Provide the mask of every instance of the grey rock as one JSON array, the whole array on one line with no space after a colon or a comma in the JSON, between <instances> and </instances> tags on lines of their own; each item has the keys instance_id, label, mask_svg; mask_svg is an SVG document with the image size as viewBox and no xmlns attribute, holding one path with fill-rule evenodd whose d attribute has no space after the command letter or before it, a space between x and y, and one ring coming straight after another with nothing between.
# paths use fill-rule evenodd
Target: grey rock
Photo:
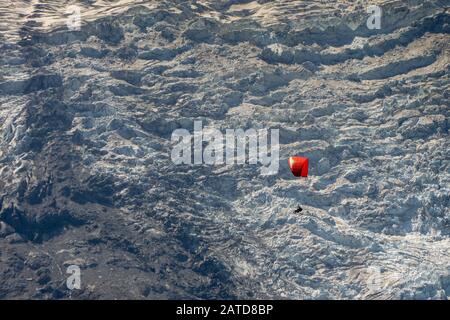
<instances>
[{"instance_id":1,"label":"grey rock","mask_svg":"<svg viewBox=\"0 0 450 320\"><path fill-rule=\"evenodd\" d=\"M318 162L317 167L317 171L319 175L322 175L328 172L331 168L331 166L329 161L327 158L323 158Z\"/></svg>"},{"instance_id":2,"label":"grey rock","mask_svg":"<svg viewBox=\"0 0 450 320\"><path fill-rule=\"evenodd\" d=\"M65 7L48 0L43 11L41 2L23 2L24 17L8 1L0 0L2 21L0 56L0 299L445 299L449 297L448 252L450 234L448 136L448 70L449 16L442 1L377 1L383 10L382 29L367 29L367 9L363 3L336 1L159 1L148 3L112 0L108 9L82 4L82 29L69 30L63 20ZM280 129L280 160L278 174L263 177L260 164L208 165L175 164L171 158L173 130L184 129L192 133L195 121L201 121L205 129ZM292 176L286 159L293 155L308 156L310 163L309 178ZM81 266L82 289L69 291L65 286L67 266Z\"/></svg>"},{"instance_id":3,"label":"grey rock","mask_svg":"<svg viewBox=\"0 0 450 320\"><path fill-rule=\"evenodd\" d=\"M6 222L0 221L0 238L4 238L13 233L14 233L14 229L10 226L5 223Z\"/></svg>"}]
</instances>

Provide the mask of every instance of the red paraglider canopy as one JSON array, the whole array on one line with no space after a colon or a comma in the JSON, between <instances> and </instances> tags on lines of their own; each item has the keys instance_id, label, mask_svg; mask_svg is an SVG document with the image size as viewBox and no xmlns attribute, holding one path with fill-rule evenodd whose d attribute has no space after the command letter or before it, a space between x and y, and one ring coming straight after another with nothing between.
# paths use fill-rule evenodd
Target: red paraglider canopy
<instances>
[{"instance_id":1,"label":"red paraglider canopy","mask_svg":"<svg viewBox=\"0 0 450 320\"><path fill-rule=\"evenodd\" d=\"M289 161L289 166L294 176L299 177L307 177L308 173L309 159L304 157L294 156L293 156L289 158L288 163Z\"/></svg>"}]
</instances>

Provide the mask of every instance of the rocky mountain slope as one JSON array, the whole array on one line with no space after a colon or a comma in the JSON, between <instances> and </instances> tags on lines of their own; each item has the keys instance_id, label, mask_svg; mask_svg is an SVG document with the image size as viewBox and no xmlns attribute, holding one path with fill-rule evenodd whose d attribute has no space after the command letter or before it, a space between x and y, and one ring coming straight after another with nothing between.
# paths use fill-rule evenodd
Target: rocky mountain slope
<instances>
[{"instance_id":1,"label":"rocky mountain slope","mask_svg":"<svg viewBox=\"0 0 450 320\"><path fill-rule=\"evenodd\" d=\"M172 1L15 1L0 1L0 258L0 298L66 299L265 298L302 299L448 299L450 295L450 187L449 90L450 14L447 0L371 1L383 9L380 29L367 29L367 1L242 1L236 0ZM277 175L263 176L255 165L216 166L204 165L174 165L170 158L172 130L183 128L193 131L193 120L202 120L204 128L271 128L280 129L280 169ZM293 177L287 166L287 157L297 154L310 157L310 175L306 180ZM81 7L82 25L80 31L67 29L65 9L70 3ZM81 290L69 290L66 286L68 265L81 266ZM293 213L299 203L304 211Z\"/></svg>"}]
</instances>

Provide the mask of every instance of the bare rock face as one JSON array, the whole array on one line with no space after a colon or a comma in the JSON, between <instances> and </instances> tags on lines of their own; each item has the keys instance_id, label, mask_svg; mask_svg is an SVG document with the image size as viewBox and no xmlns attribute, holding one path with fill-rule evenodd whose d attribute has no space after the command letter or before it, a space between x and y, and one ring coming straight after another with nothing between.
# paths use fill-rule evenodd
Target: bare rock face
<instances>
[{"instance_id":1,"label":"bare rock face","mask_svg":"<svg viewBox=\"0 0 450 320\"><path fill-rule=\"evenodd\" d=\"M4 22L0 28L0 298L64 299L137 298L229 299L259 298L320 299L448 299L450 295L450 247L449 30L450 16L442 1L374 1L382 10L380 29L368 29L366 1L195 1L112 1L109 8L102 3L79 1L83 24L78 31L66 27L66 2L0 2ZM209 129L280 129L280 168L276 175L265 176L253 165L175 165L171 159L171 133L178 128L192 132L196 119ZM289 155L309 156L311 173L307 179L293 178L286 163ZM66 286L70 266L80 267L82 287L73 289ZM304 211L294 212L299 204Z\"/></svg>"}]
</instances>

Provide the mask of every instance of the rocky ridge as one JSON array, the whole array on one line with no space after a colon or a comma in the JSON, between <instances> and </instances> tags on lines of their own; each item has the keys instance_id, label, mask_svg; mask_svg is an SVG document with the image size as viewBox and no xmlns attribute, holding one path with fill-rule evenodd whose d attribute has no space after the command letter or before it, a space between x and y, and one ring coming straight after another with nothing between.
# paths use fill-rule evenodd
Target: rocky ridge
<instances>
[{"instance_id":1,"label":"rocky ridge","mask_svg":"<svg viewBox=\"0 0 450 320\"><path fill-rule=\"evenodd\" d=\"M2 56L0 60L0 298L142 298L173 298L404 299L446 299L450 296L449 123L449 12L444 1L373 1L383 9L382 29L368 30L365 2L329 1L222 1L167 1L119 2L108 9L85 0L78 3L85 14L81 31L70 31L59 18L65 3L40 2L32 4L24 21L13 19L18 9L1 10L12 22L0 34ZM276 176L262 176L256 166L175 166L170 159L171 133L178 128L193 130L193 120L202 120L204 128L276 128L280 130L280 170ZM297 179L290 174L286 159L295 153L310 157L309 179ZM66 266L74 264L82 267L82 290L66 289ZM292 212L299 203L305 210L300 214Z\"/></svg>"}]
</instances>

